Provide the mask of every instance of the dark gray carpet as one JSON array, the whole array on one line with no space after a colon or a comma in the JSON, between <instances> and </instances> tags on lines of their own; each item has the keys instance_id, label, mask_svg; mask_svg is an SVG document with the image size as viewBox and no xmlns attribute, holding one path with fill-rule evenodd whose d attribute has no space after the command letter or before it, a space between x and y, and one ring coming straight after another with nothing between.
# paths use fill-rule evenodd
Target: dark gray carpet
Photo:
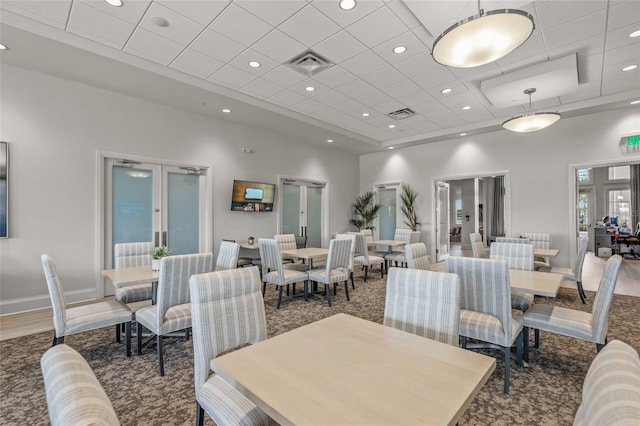
<instances>
[{"instance_id":1,"label":"dark gray carpet","mask_svg":"<svg viewBox=\"0 0 640 426\"><path fill-rule=\"evenodd\" d=\"M170 425L195 424L192 346L190 341L174 338L166 340L165 377L158 376L154 345L147 347L142 355L125 358L123 345L115 342L112 328L67 337L65 342L80 352L88 361L108 394L123 425ZM497 351L482 352L497 358L497 368L461 420L459 425L504 425L519 424L570 425L580 401L580 393L586 372L596 353L595 344L541 332L541 347L531 351L529 368L512 367L510 395L503 394L503 363ZM39 363L40 357L50 346L53 333L41 333L0 343L0 425L48 425L47 409ZM356 290L351 290L351 302L346 302L343 291L339 291L332 308L318 300L306 302L300 299L284 301L280 310L275 310L276 292L272 286L268 288L266 299L268 335L273 336L342 311L369 320L382 323L386 286L377 273L370 276L367 283L363 283L361 273L356 273ZM609 339L621 339L640 351L640 299L628 296L614 296L609 323ZM538 299L539 303L551 303L582 310L590 310L594 293L588 292L588 305L582 305L575 290L561 289L558 299Z\"/></svg>"}]
</instances>

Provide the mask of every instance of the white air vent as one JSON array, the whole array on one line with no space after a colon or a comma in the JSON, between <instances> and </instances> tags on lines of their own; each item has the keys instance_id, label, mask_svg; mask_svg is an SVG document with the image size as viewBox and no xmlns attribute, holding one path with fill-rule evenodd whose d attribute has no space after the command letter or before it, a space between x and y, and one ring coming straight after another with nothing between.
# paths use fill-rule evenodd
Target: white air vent
<instances>
[{"instance_id":1,"label":"white air vent","mask_svg":"<svg viewBox=\"0 0 640 426\"><path fill-rule=\"evenodd\" d=\"M415 113L415 112L409 108L405 108L386 114L386 115L395 120L400 120L408 118L416 114Z\"/></svg>"},{"instance_id":2,"label":"white air vent","mask_svg":"<svg viewBox=\"0 0 640 426\"><path fill-rule=\"evenodd\" d=\"M310 50L308 50L287 62L286 65L308 77L310 77L335 65L334 63L324 58L318 54Z\"/></svg>"}]
</instances>

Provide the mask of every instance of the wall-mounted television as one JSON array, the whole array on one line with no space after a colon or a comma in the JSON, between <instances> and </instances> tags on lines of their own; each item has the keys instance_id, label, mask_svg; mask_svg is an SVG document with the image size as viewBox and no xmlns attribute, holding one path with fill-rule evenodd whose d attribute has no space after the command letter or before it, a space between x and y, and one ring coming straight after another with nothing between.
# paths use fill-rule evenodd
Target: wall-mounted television
<instances>
[{"instance_id":1,"label":"wall-mounted television","mask_svg":"<svg viewBox=\"0 0 640 426\"><path fill-rule=\"evenodd\" d=\"M269 212L273 211L273 205L275 197L275 184L238 180L234 180L232 194L231 211L265 212Z\"/></svg>"}]
</instances>

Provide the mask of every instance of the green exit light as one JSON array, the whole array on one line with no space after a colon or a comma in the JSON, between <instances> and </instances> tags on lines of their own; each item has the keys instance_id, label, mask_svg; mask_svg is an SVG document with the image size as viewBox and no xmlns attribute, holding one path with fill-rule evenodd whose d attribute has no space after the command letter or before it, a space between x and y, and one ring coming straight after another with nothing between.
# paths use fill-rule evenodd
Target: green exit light
<instances>
[{"instance_id":1,"label":"green exit light","mask_svg":"<svg viewBox=\"0 0 640 426\"><path fill-rule=\"evenodd\" d=\"M640 135L634 135L632 136L628 136L627 139L627 146L639 146L640 144Z\"/></svg>"}]
</instances>

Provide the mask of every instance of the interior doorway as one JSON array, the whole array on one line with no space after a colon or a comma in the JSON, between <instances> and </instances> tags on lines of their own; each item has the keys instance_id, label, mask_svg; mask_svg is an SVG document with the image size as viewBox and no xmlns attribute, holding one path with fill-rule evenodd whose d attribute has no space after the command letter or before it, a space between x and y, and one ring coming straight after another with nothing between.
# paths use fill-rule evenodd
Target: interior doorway
<instances>
[{"instance_id":1,"label":"interior doorway","mask_svg":"<svg viewBox=\"0 0 640 426\"><path fill-rule=\"evenodd\" d=\"M279 234L293 234L307 237L307 247L322 247L323 241L326 217L326 191L326 182L301 178L287 177L279 177L280 187L279 196L281 204L279 226Z\"/></svg>"},{"instance_id":2,"label":"interior doorway","mask_svg":"<svg viewBox=\"0 0 640 426\"><path fill-rule=\"evenodd\" d=\"M400 208L400 195L402 182L392 182L388 183L380 183L374 185L374 195L376 202L382 206L377 217L374 221L374 238L381 240L393 240L395 236L395 230L400 227L402 218Z\"/></svg>"}]
</instances>

